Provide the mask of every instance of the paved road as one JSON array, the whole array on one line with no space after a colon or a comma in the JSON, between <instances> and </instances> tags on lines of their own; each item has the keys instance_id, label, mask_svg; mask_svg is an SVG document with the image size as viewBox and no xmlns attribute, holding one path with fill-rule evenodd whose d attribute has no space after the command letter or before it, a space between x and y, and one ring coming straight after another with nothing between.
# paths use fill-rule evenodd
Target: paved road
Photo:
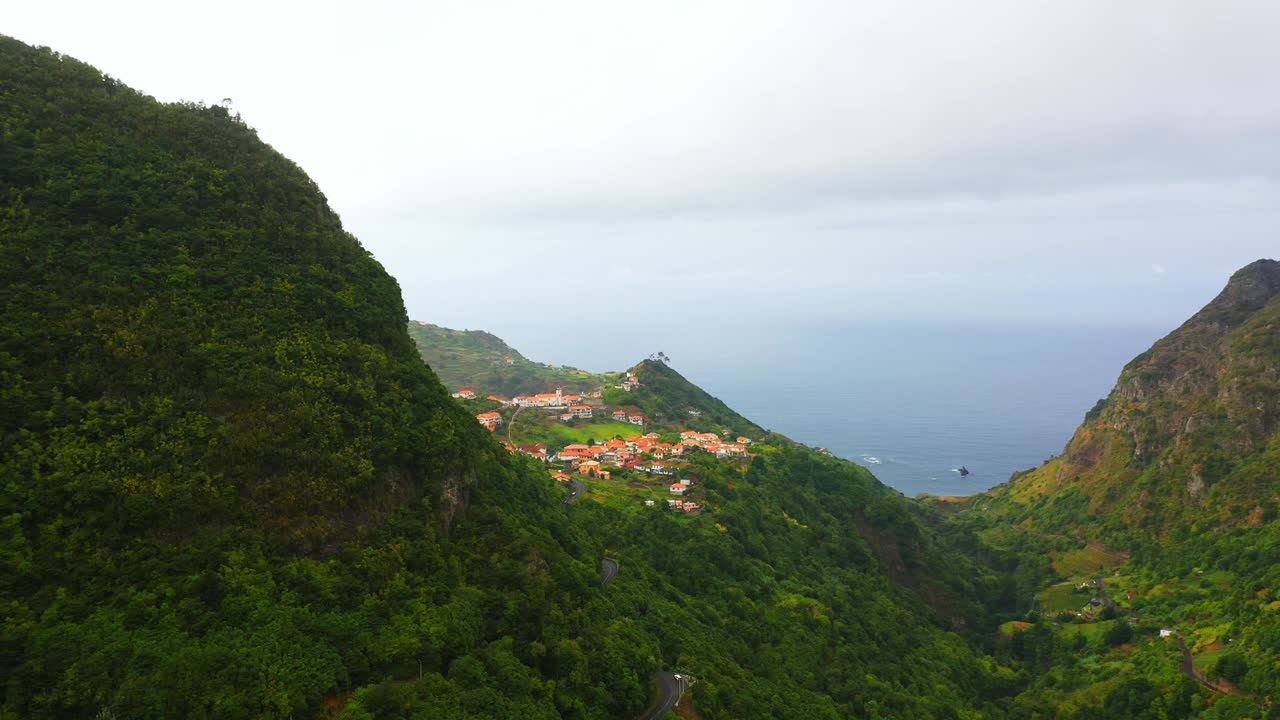
<instances>
[{"instance_id":1,"label":"paved road","mask_svg":"<svg viewBox=\"0 0 1280 720\"><path fill-rule=\"evenodd\" d=\"M1095 582L1097 589L1097 595L1103 604L1103 608L1111 608L1113 611L1116 610L1116 606L1112 598L1106 592L1105 587L1106 581L1104 576L1095 576Z\"/></svg>"},{"instance_id":2,"label":"paved road","mask_svg":"<svg viewBox=\"0 0 1280 720\"><path fill-rule=\"evenodd\" d=\"M1183 658L1179 668L1179 672L1192 679L1204 683L1205 679L1196 669L1194 665L1194 659L1182 635L1178 633L1177 640Z\"/></svg>"},{"instance_id":3,"label":"paved road","mask_svg":"<svg viewBox=\"0 0 1280 720\"><path fill-rule=\"evenodd\" d=\"M659 692L657 703L653 706L642 716L643 720L658 720L675 706L684 692L696 682L692 677L664 671L659 673L656 678Z\"/></svg>"},{"instance_id":4,"label":"paved road","mask_svg":"<svg viewBox=\"0 0 1280 720\"><path fill-rule=\"evenodd\" d=\"M583 482L575 478L570 481L571 489L571 493L563 502L567 504L573 503L581 494L585 492L587 488Z\"/></svg>"},{"instance_id":5,"label":"paved road","mask_svg":"<svg viewBox=\"0 0 1280 720\"><path fill-rule=\"evenodd\" d=\"M655 680L658 687L658 701L642 716L644 720L658 720L676 705L685 691L694 684L695 679L687 675L663 671L657 674ZM601 587L607 587L616 577L619 571L618 562L610 558L603 558L601 563L602 577ZM570 481L571 493L564 501L565 505L574 502L587 488L582 481L575 478Z\"/></svg>"},{"instance_id":6,"label":"paved road","mask_svg":"<svg viewBox=\"0 0 1280 720\"><path fill-rule=\"evenodd\" d=\"M1211 691L1224 694L1239 694L1231 690L1220 687L1210 682L1206 675L1195 667L1193 657L1181 633L1176 637L1182 654L1182 660L1179 666L1180 673L1200 683Z\"/></svg>"},{"instance_id":7,"label":"paved road","mask_svg":"<svg viewBox=\"0 0 1280 720\"><path fill-rule=\"evenodd\" d=\"M601 566L602 572L602 578L601 587L607 587L615 578L619 571L619 567L617 561L607 557L602 560Z\"/></svg>"}]
</instances>

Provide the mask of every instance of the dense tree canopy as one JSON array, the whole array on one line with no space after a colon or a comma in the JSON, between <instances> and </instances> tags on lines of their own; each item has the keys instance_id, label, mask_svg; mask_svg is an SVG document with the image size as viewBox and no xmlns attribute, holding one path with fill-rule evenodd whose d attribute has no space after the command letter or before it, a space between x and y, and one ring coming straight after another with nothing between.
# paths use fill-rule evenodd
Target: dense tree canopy
<instances>
[{"instance_id":1,"label":"dense tree canopy","mask_svg":"<svg viewBox=\"0 0 1280 720\"><path fill-rule=\"evenodd\" d=\"M133 717L430 717L609 718L635 715L653 699L655 671L677 667L700 678L692 693L704 717L832 718L858 716L958 717L1008 693L1008 679L954 630L986 623L980 599L992 580L936 541L917 508L860 469L781 442L749 465L708 462L702 470L710 512L694 519L663 512L629 513L587 502L568 507L544 470L509 456L452 400L409 342L398 286L343 227L309 178L221 106L163 105L74 60L0 37L0 627L2 718ZM623 564L618 581L602 591L597 568L606 551ZM683 413L688 397L664 397L655 377L653 399Z\"/></svg>"},{"instance_id":2,"label":"dense tree canopy","mask_svg":"<svg viewBox=\"0 0 1280 720\"><path fill-rule=\"evenodd\" d=\"M1257 294L1279 276L1271 265L1252 267L1230 297L1128 367L1116 394L1092 413L1064 457L944 514L882 486L868 471L765 432L655 359L635 366L642 385L624 398L672 436L678 424L751 435L753 458L732 461L691 453L701 515L589 501L568 505L544 467L504 451L447 392L411 342L397 284L342 226L313 182L223 107L159 103L77 61L0 36L0 684L0 719L100 717L247 718L612 718L637 716L655 697L655 673L674 669L698 678L689 695L703 718L1238 718L1275 716L1280 684L1280 526L1276 519L1277 301ZM1098 616L1049 615L1048 591L1074 592L1067 568L1084 557L1119 557L1095 541L1127 541L1123 606L1097 596ZM559 382L561 369L505 364L506 346L490 336L463 333L464 348L434 348L459 371L511 382ZM1186 631L1200 664L1188 674L1179 645L1155 634L1164 622ZM600 559L609 556L622 568L614 583L601 588Z\"/></svg>"}]
</instances>

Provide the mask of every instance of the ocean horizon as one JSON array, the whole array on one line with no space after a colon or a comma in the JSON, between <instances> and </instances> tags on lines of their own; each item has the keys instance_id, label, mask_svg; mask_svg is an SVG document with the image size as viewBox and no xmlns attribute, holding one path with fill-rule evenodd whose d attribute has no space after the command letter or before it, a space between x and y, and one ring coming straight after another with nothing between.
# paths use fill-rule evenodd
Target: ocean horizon
<instances>
[{"instance_id":1,"label":"ocean horizon","mask_svg":"<svg viewBox=\"0 0 1280 720\"><path fill-rule=\"evenodd\" d=\"M1088 410L1110 392L1124 365L1169 331L1161 328L939 328L907 325L783 331L767 351L736 355L733 362L716 361L714 351L690 352L676 369L747 417L769 429L867 466L881 481L907 495L970 495L1006 482L1014 472L1037 466L1062 450Z\"/></svg>"}]
</instances>

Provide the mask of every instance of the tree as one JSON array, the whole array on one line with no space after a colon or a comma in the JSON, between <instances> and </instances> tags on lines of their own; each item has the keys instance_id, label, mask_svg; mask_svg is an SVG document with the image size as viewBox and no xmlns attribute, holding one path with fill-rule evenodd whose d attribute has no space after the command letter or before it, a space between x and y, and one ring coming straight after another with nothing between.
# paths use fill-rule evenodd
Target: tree
<instances>
[{"instance_id":1,"label":"tree","mask_svg":"<svg viewBox=\"0 0 1280 720\"><path fill-rule=\"evenodd\" d=\"M1104 635L1104 639L1109 645L1114 646L1120 645L1128 642L1132 638L1133 632L1131 626L1126 622L1121 621L1114 624L1108 629Z\"/></svg>"},{"instance_id":2,"label":"tree","mask_svg":"<svg viewBox=\"0 0 1280 720\"><path fill-rule=\"evenodd\" d=\"M1243 655L1237 652L1230 652L1220 657L1214 667L1214 671L1217 676L1224 678L1235 684L1239 684L1249 672L1249 663Z\"/></svg>"}]
</instances>

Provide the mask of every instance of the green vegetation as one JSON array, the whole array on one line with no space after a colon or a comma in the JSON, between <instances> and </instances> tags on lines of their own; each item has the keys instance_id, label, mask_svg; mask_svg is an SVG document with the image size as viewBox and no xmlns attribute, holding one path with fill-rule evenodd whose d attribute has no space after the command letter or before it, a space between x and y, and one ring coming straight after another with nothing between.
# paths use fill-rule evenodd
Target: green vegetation
<instances>
[{"instance_id":1,"label":"green vegetation","mask_svg":"<svg viewBox=\"0 0 1280 720\"><path fill-rule=\"evenodd\" d=\"M73 60L0 37L0 563L1 718L611 718L636 716L652 697L654 672L675 667L700 679L690 697L704 718L1000 717L1000 701L1016 690L1010 673L966 640L995 634L983 608L996 578L943 544L931 528L935 515L884 487L861 468L778 441L749 463L694 459L710 511L696 518L583 501L568 506L544 468L504 452L418 358L395 283L345 230L311 180L222 107L161 104ZM674 375L655 374L644 400L657 415L696 401L716 423L753 429ZM606 552L622 564L617 582L602 591L598 564Z\"/></svg>"},{"instance_id":2,"label":"green vegetation","mask_svg":"<svg viewBox=\"0 0 1280 720\"><path fill-rule=\"evenodd\" d=\"M866 470L766 433L656 360L635 367L641 386L629 394L610 386L617 378L529 364L494 337L414 326L448 377L486 392L526 392L579 381L609 387L606 401L640 408L667 437L682 426L759 438L749 459L728 461L693 452L681 466L703 511L689 516L666 508L660 479L622 470L571 505L544 466L504 451L420 359L395 282L344 229L310 179L221 106L163 105L76 61L0 36L0 570L0 718L612 718L637 716L654 696L653 673L672 668L699 678L687 699L706 720L734 718L1273 718L1280 715L1280 474L1280 264L1245 267L1205 310L1126 368L1116 391L1088 417L1061 457L997 490L936 511L884 487ZM636 429L607 422L565 427L533 411L517 441L602 439ZM601 589L600 558L619 560L617 581ZM1205 678L1181 674L1183 640ZM1104 586L1073 589L1099 573Z\"/></svg>"},{"instance_id":3,"label":"green vegetation","mask_svg":"<svg viewBox=\"0 0 1280 720\"><path fill-rule=\"evenodd\" d=\"M653 513L660 503L664 508L668 499L672 497L669 491L670 480L661 477L647 476L643 473L631 473L624 471L614 471L610 480L596 479L587 479L588 492L584 497L589 500L607 504L624 511L633 512L645 511ZM647 500L655 501L653 508L646 507L643 503Z\"/></svg>"},{"instance_id":4,"label":"green vegetation","mask_svg":"<svg viewBox=\"0 0 1280 720\"><path fill-rule=\"evenodd\" d=\"M1062 456L986 494L969 499L945 530L954 543L1008 571L1015 597L1036 580L1042 588L1031 627L997 649L996 657L1025 675L1027 688L1009 703L1011 716L1076 718L1268 718L1280 716L1280 604L1274 603L1280 590L1280 523L1276 519L1280 493L1280 437L1276 436L1280 398L1280 264L1262 260L1235 274L1222 294L1187 323L1126 366L1112 395L1091 411ZM1114 606L1076 615L1093 593L1074 592L1074 585L1101 573ZM1196 666L1215 690L1179 672L1183 659L1175 638L1159 638L1159 628L1171 628L1184 635Z\"/></svg>"},{"instance_id":5,"label":"green vegetation","mask_svg":"<svg viewBox=\"0 0 1280 720\"><path fill-rule=\"evenodd\" d=\"M1046 588L1040 595L1041 611L1045 614L1073 611L1077 611L1087 602L1088 597L1075 590L1073 582L1067 581Z\"/></svg>"},{"instance_id":6,"label":"green vegetation","mask_svg":"<svg viewBox=\"0 0 1280 720\"><path fill-rule=\"evenodd\" d=\"M592 391L620 381L616 374L597 374L566 367L557 367L529 360L495 336L483 331L450 329L422 322L410 322L408 326L409 335L423 359L451 391L471 387L482 397L493 394L508 398L512 396L554 391L559 386L567 392Z\"/></svg>"},{"instance_id":7,"label":"green vegetation","mask_svg":"<svg viewBox=\"0 0 1280 720\"><path fill-rule=\"evenodd\" d=\"M1124 564L1126 560L1113 551L1094 545L1090 545L1078 549L1054 554L1053 563L1055 570L1061 575L1068 577L1085 577L1116 568Z\"/></svg>"},{"instance_id":8,"label":"green vegetation","mask_svg":"<svg viewBox=\"0 0 1280 720\"><path fill-rule=\"evenodd\" d=\"M999 626L1000 633L1005 636L1011 636L1017 633L1034 627L1033 624L1021 621L1007 621Z\"/></svg>"},{"instance_id":9,"label":"green vegetation","mask_svg":"<svg viewBox=\"0 0 1280 720\"><path fill-rule=\"evenodd\" d=\"M641 387L629 393L617 390L606 394L605 403L628 404L640 408L647 417L659 422L679 425L693 429L722 433L727 428L735 435L742 434L754 439L761 437L765 431L731 409L721 401L694 385L664 362L648 358L630 371L640 379ZM689 410L696 410L700 415L689 415Z\"/></svg>"},{"instance_id":10,"label":"green vegetation","mask_svg":"<svg viewBox=\"0 0 1280 720\"><path fill-rule=\"evenodd\" d=\"M554 417L534 411L524 411L517 422L515 441L522 444L544 442L553 447L562 447L568 444L585 444L591 441L603 441L619 437L631 437L640 433L641 429L637 426L625 423L601 422L577 426L569 426L560 422Z\"/></svg>"}]
</instances>

